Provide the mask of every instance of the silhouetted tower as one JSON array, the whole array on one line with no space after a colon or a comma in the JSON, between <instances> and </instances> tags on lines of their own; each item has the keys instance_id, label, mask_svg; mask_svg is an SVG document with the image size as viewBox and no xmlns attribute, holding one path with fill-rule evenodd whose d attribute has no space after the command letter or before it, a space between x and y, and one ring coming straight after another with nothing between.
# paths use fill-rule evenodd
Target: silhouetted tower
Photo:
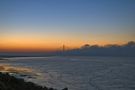
<instances>
[{"instance_id":1,"label":"silhouetted tower","mask_svg":"<svg viewBox=\"0 0 135 90\"><path fill-rule=\"evenodd\" d=\"M63 43L62 50L64 53L65 51L65 45Z\"/></svg>"}]
</instances>

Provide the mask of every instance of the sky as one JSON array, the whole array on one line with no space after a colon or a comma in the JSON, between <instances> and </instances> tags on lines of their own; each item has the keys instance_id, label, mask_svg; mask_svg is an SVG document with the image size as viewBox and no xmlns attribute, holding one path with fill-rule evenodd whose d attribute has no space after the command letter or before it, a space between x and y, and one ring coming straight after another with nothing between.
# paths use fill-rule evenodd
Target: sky
<instances>
[{"instance_id":1,"label":"sky","mask_svg":"<svg viewBox=\"0 0 135 90\"><path fill-rule=\"evenodd\" d=\"M87 43L91 45L96 44L100 45L111 44L121 44L125 43L129 41L135 41L135 0L0 0L0 50L3 51L48 51L59 50L61 49L63 44L69 48L69 49L76 48L77 48Z\"/></svg>"}]
</instances>

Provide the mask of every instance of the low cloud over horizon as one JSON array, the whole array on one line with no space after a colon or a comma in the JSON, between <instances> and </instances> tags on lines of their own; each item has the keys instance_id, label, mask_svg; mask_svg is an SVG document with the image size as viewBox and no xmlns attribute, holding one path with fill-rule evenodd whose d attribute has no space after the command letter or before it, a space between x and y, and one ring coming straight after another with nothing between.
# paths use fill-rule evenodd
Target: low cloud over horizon
<instances>
[{"instance_id":1,"label":"low cloud over horizon","mask_svg":"<svg viewBox=\"0 0 135 90\"><path fill-rule=\"evenodd\" d=\"M69 49L65 46L63 46L63 48L61 50L49 52L44 51L40 52L35 52L37 51L33 52L29 51L23 52L20 51L16 52L12 51L14 52L2 52L1 50L0 55L2 57L10 57L14 56L12 57L20 56L18 57L27 56L42 56L40 57L44 56L42 57L47 56L122 56L126 57L133 56L134 58L135 54L135 41L131 41L125 44L120 45L114 44L109 44L104 46L92 45L86 44L82 46L79 48L73 49Z\"/></svg>"}]
</instances>

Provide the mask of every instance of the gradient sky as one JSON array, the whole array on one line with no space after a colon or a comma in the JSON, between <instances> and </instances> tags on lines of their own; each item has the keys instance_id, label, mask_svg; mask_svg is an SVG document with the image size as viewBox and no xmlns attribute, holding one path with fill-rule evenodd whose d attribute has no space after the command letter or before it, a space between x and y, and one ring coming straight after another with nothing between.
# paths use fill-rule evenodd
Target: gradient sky
<instances>
[{"instance_id":1,"label":"gradient sky","mask_svg":"<svg viewBox=\"0 0 135 90\"><path fill-rule=\"evenodd\" d=\"M60 49L64 43L68 48L74 48L79 47L86 43L91 44L97 44L101 45L108 44L121 44L130 41L135 41L135 0L0 0L0 50L9 50L13 51L18 50L48 50L46 51Z\"/></svg>"}]
</instances>

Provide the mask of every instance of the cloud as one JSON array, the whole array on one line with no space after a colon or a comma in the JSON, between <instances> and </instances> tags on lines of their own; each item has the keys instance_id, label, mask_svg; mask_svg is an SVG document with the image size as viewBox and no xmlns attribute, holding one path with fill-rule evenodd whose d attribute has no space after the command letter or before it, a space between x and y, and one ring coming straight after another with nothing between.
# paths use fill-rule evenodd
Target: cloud
<instances>
[{"instance_id":1,"label":"cloud","mask_svg":"<svg viewBox=\"0 0 135 90\"><path fill-rule=\"evenodd\" d=\"M85 56L135 56L135 42L133 41L131 41L127 43L122 45L116 45L118 44L111 45L111 44L103 46L93 45L86 44L81 47L78 49L69 50L62 53L64 55L70 55Z\"/></svg>"}]
</instances>

